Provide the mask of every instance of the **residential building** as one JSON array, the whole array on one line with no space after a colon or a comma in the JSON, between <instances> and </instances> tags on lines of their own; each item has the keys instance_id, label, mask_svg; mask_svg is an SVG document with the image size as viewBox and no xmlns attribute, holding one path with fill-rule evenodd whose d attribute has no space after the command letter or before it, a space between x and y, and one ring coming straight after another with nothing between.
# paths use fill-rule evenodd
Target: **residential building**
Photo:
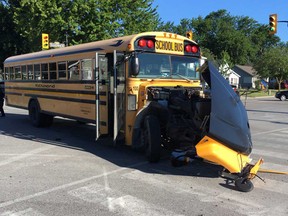
<instances>
[{"instance_id":1,"label":"residential building","mask_svg":"<svg viewBox=\"0 0 288 216\"><path fill-rule=\"evenodd\" d=\"M242 65L236 65L233 67L233 71L235 71L239 76L240 74L239 83L239 87L242 88L256 88L255 81L259 80L258 76L256 75L256 71L254 70L252 66Z\"/></svg>"}]
</instances>

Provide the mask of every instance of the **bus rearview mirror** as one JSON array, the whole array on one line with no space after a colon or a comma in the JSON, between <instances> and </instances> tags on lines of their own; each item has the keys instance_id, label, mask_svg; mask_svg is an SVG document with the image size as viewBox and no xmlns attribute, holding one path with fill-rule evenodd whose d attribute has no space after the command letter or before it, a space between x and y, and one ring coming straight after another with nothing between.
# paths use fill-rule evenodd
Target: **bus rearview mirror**
<instances>
[{"instance_id":1,"label":"bus rearview mirror","mask_svg":"<svg viewBox=\"0 0 288 216\"><path fill-rule=\"evenodd\" d=\"M139 59L137 55L135 55L133 59L132 57L131 66L131 73L133 76L137 76L139 73Z\"/></svg>"}]
</instances>

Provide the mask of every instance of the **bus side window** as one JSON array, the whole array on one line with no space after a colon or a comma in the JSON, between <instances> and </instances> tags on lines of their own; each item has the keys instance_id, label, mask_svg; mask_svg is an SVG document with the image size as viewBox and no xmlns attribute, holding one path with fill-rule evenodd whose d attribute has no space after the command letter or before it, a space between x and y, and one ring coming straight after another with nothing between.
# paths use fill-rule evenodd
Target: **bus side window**
<instances>
[{"instance_id":1,"label":"bus side window","mask_svg":"<svg viewBox=\"0 0 288 216\"><path fill-rule=\"evenodd\" d=\"M22 66L21 65L22 77L23 80L27 80L27 70L26 65Z\"/></svg>"},{"instance_id":2,"label":"bus side window","mask_svg":"<svg viewBox=\"0 0 288 216\"><path fill-rule=\"evenodd\" d=\"M13 69L15 69L15 79L20 80L18 79L22 79L21 68L20 66L17 66Z\"/></svg>"},{"instance_id":3,"label":"bus side window","mask_svg":"<svg viewBox=\"0 0 288 216\"><path fill-rule=\"evenodd\" d=\"M8 80L8 74L9 68L7 67L4 68L3 80Z\"/></svg>"},{"instance_id":4,"label":"bus side window","mask_svg":"<svg viewBox=\"0 0 288 216\"><path fill-rule=\"evenodd\" d=\"M34 67L34 75L35 75L34 79L39 80L41 79L40 64L35 64Z\"/></svg>"},{"instance_id":5,"label":"bus side window","mask_svg":"<svg viewBox=\"0 0 288 216\"><path fill-rule=\"evenodd\" d=\"M7 78L8 68L6 66L4 69L3 79L2 77L3 80L7 80Z\"/></svg>"},{"instance_id":6,"label":"bus side window","mask_svg":"<svg viewBox=\"0 0 288 216\"><path fill-rule=\"evenodd\" d=\"M81 70L82 80L92 80L92 59L84 59L86 60L82 60L81 63Z\"/></svg>"},{"instance_id":7,"label":"bus side window","mask_svg":"<svg viewBox=\"0 0 288 216\"><path fill-rule=\"evenodd\" d=\"M68 73L70 81L71 80L79 80L80 77L78 76L80 75L79 72L79 68L80 62L78 61L69 61L68 64L68 69L69 73Z\"/></svg>"},{"instance_id":8,"label":"bus side window","mask_svg":"<svg viewBox=\"0 0 288 216\"><path fill-rule=\"evenodd\" d=\"M33 80L34 79L33 66L34 65L29 65L27 66L28 76L28 80Z\"/></svg>"},{"instance_id":9,"label":"bus side window","mask_svg":"<svg viewBox=\"0 0 288 216\"><path fill-rule=\"evenodd\" d=\"M108 61L107 57L103 56L100 56L99 59L99 80L100 80L104 81L102 80L108 81Z\"/></svg>"},{"instance_id":10,"label":"bus side window","mask_svg":"<svg viewBox=\"0 0 288 216\"><path fill-rule=\"evenodd\" d=\"M65 79L67 78L66 74L67 70L66 71L67 62L58 62L58 79Z\"/></svg>"},{"instance_id":11,"label":"bus side window","mask_svg":"<svg viewBox=\"0 0 288 216\"><path fill-rule=\"evenodd\" d=\"M49 68L50 80L52 80L53 78L53 80L57 79L56 63L49 63Z\"/></svg>"},{"instance_id":12,"label":"bus side window","mask_svg":"<svg viewBox=\"0 0 288 216\"><path fill-rule=\"evenodd\" d=\"M48 64L46 63L42 64L41 65L41 79L43 80L47 80L48 78Z\"/></svg>"},{"instance_id":13,"label":"bus side window","mask_svg":"<svg viewBox=\"0 0 288 216\"><path fill-rule=\"evenodd\" d=\"M15 78L14 67L10 67L9 70L9 79L12 80Z\"/></svg>"}]
</instances>

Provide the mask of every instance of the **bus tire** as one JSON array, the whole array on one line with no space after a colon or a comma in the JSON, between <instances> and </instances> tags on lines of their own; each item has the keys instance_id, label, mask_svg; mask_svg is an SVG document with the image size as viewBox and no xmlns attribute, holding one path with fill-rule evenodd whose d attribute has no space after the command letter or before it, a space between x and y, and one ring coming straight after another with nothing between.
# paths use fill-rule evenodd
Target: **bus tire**
<instances>
[{"instance_id":1,"label":"bus tire","mask_svg":"<svg viewBox=\"0 0 288 216\"><path fill-rule=\"evenodd\" d=\"M161 134L160 125L159 121L157 117L153 115L149 115L145 118L142 134L145 147L146 156L149 162L153 162L154 163L159 161L160 160L161 152Z\"/></svg>"},{"instance_id":2,"label":"bus tire","mask_svg":"<svg viewBox=\"0 0 288 216\"><path fill-rule=\"evenodd\" d=\"M47 115L48 114L43 114L41 113L39 104L37 100L33 100L29 103L29 107L28 108L30 121L31 121L33 126L38 127L45 127L50 126L53 122L53 116Z\"/></svg>"}]
</instances>

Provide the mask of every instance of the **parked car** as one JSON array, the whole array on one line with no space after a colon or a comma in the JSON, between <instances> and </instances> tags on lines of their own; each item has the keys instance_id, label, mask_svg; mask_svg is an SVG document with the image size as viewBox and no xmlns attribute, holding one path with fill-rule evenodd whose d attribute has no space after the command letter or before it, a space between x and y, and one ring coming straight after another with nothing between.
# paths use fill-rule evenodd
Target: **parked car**
<instances>
[{"instance_id":1,"label":"parked car","mask_svg":"<svg viewBox=\"0 0 288 216\"><path fill-rule=\"evenodd\" d=\"M288 90L284 91L280 91L276 92L275 97L281 100L282 101L286 100L287 98L288 100Z\"/></svg>"}]
</instances>

